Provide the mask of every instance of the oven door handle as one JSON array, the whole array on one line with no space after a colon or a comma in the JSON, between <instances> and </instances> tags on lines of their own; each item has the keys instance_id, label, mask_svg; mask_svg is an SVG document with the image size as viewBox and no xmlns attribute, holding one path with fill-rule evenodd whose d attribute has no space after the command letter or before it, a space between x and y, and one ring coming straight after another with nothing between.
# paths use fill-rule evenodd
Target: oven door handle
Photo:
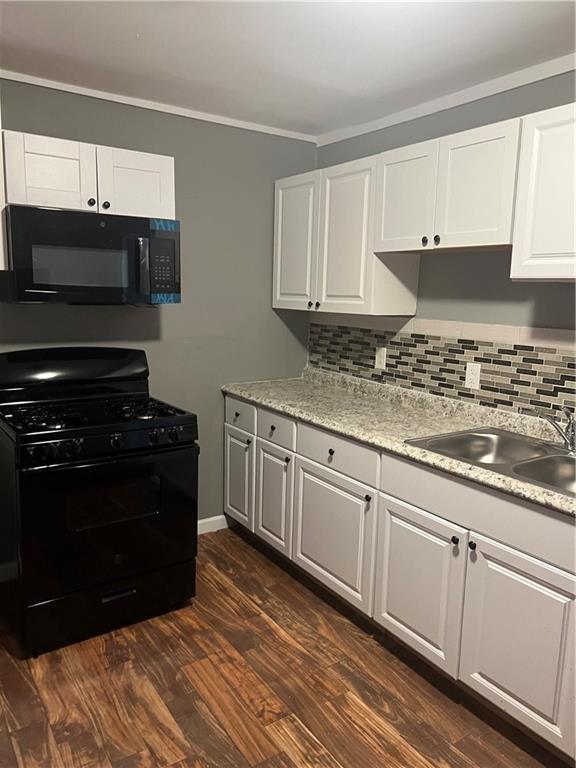
<instances>
[{"instance_id":1,"label":"oven door handle","mask_svg":"<svg viewBox=\"0 0 576 768\"><path fill-rule=\"evenodd\" d=\"M149 518L160 516L160 509L148 512L142 513L137 513L128 516L102 522L95 523L90 525L72 526L68 529L73 533L80 533L92 530L109 527L120 524L143 520Z\"/></svg>"},{"instance_id":2,"label":"oven door handle","mask_svg":"<svg viewBox=\"0 0 576 768\"><path fill-rule=\"evenodd\" d=\"M147 296L151 293L150 270L150 239L147 237L137 237L136 240L138 265L139 283L139 292L141 296Z\"/></svg>"}]
</instances>

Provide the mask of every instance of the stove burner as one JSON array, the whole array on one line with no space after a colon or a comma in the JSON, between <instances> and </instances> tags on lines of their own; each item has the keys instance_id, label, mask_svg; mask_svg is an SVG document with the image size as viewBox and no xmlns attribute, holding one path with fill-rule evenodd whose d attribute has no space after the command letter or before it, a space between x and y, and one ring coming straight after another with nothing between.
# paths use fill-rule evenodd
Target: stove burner
<instances>
[{"instance_id":1,"label":"stove burner","mask_svg":"<svg viewBox=\"0 0 576 768\"><path fill-rule=\"evenodd\" d=\"M103 400L89 400L73 402L20 406L16 406L11 410L0 408L0 418L3 418L17 430L34 432L48 431L52 432L86 426L107 426L134 421L149 421L155 419L171 419L183 415L181 411L163 403L149 398L120 398Z\"/></svg>"}]
</instances>

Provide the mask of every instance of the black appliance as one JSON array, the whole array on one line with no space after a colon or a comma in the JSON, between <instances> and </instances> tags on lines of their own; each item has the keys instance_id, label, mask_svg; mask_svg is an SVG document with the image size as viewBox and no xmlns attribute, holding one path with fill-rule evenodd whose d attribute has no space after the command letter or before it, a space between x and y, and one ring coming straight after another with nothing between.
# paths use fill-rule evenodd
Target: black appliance
<instances>
[{"instance_id":1,"label":"black appliance","mask_svg":"<svg viewBox=\"0 0 576 768\"><path fill-rule=\"evenodd\" d=\"M198 436L196 415L151 398L148 391L148 367L144 351L96 347L39 349L0 354L0 618L5 632L16 637L23 652L33 654L166 610L194 596L197 537Z\"/></svg>"},{"instance_id":2,"label":"black appliance","mask_svg":"<svg viewBox=\"0 0 576 768\"><path fill-rule=\"evenodd\" d=\"M179 222L174 220L140 218L14 205L8 205L4 210L9 269L0 273L0 300L14 302L55 302L73 304L120 304L147 305L179 303L181 299L180 248Z\"/></svg>"}]
</instances>

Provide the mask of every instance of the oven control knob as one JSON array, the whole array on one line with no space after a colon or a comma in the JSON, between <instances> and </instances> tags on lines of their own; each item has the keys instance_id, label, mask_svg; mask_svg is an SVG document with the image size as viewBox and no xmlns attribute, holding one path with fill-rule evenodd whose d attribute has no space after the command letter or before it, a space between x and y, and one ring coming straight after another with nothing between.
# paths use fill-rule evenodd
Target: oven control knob
<instances>
[{"instance_id":1,"label":"oven control knob","mask_svg":"<svg viewBox=\"0 0 576 768\"><path fill-rule=\"evenodd\" d=\"M177 442L179 437L178 431L175 427L171 427L168 431L168 437L171 443L172 442Z\"/></svg>"},{"instance_id":2,"label":"oven control knob","mask_svg":"<svg viewBox=\"0 0 576 768\"><path fill-rule=\"evenodd\" d=\"M112 435L110 439L110 444L112 448L118 449L122 447L123 443L123 441L121 435Z\"/></svg>"},{"instance_id":3,"label":"oven control knob","mask_svg":"<svg viewBox=\"0 0 576 768\"><path fill-rule=\"evenodd\" d=\"M49 462L57 459L59 454L59 445L56 443L49 443L44 446L43 452L43 456L45 460Z\"/></svg>"},{"instance_id":4,"label":"oven control knob","mask_svg":"<svg viewBox=\"0 0 576 768\"><path fill-rule=\"evenodd\" d=\"M29 461L33 462L39 458L40 458L40 452L37 446L30 446L26 448L26 454Z\"/></svg>"},{"instance_id":5,"label":"oven control knob","mask_svg":"<svg viewBox=\"0 0 576 768\"><path fill-rule=\"evenodd\" d=\"M152 444L158 444L160 437L159 432L156 430L151 430L149 433L149 442Z\"/></svg>"}]
</instances>

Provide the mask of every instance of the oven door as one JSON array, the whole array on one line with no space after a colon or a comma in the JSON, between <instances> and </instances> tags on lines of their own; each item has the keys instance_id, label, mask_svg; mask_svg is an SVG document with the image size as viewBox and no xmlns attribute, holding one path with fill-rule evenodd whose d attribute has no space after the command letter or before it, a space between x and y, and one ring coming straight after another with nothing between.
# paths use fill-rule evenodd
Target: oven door
<instances>
[{"instance_id":1,"label":"oven door","mask_svg":"<svg viewBox=\"0 0 576 768\"><path fill-rule=\"evenodd\" d=\"M58 302L74 304L133 304L150 302L150 275L148 247L150 232L150 219L108 215L11 205L6 208L6 226L10 266L12 273L12 288L13 300L31 302Z\"/></svg>"},{"instance_id":2,"label":"oven door","mask_svg":"<svg viewBox=\"0 0 576 768\"><path fill-rule=\"evenodd\" d=\"M198 447L194 445L130 458L57 468L20 470L21 552L22 580L26 605L37 603L93 586L104 584L191 560L195 557L197 545L197 497Z\"/></svg>"}]
</instances>

